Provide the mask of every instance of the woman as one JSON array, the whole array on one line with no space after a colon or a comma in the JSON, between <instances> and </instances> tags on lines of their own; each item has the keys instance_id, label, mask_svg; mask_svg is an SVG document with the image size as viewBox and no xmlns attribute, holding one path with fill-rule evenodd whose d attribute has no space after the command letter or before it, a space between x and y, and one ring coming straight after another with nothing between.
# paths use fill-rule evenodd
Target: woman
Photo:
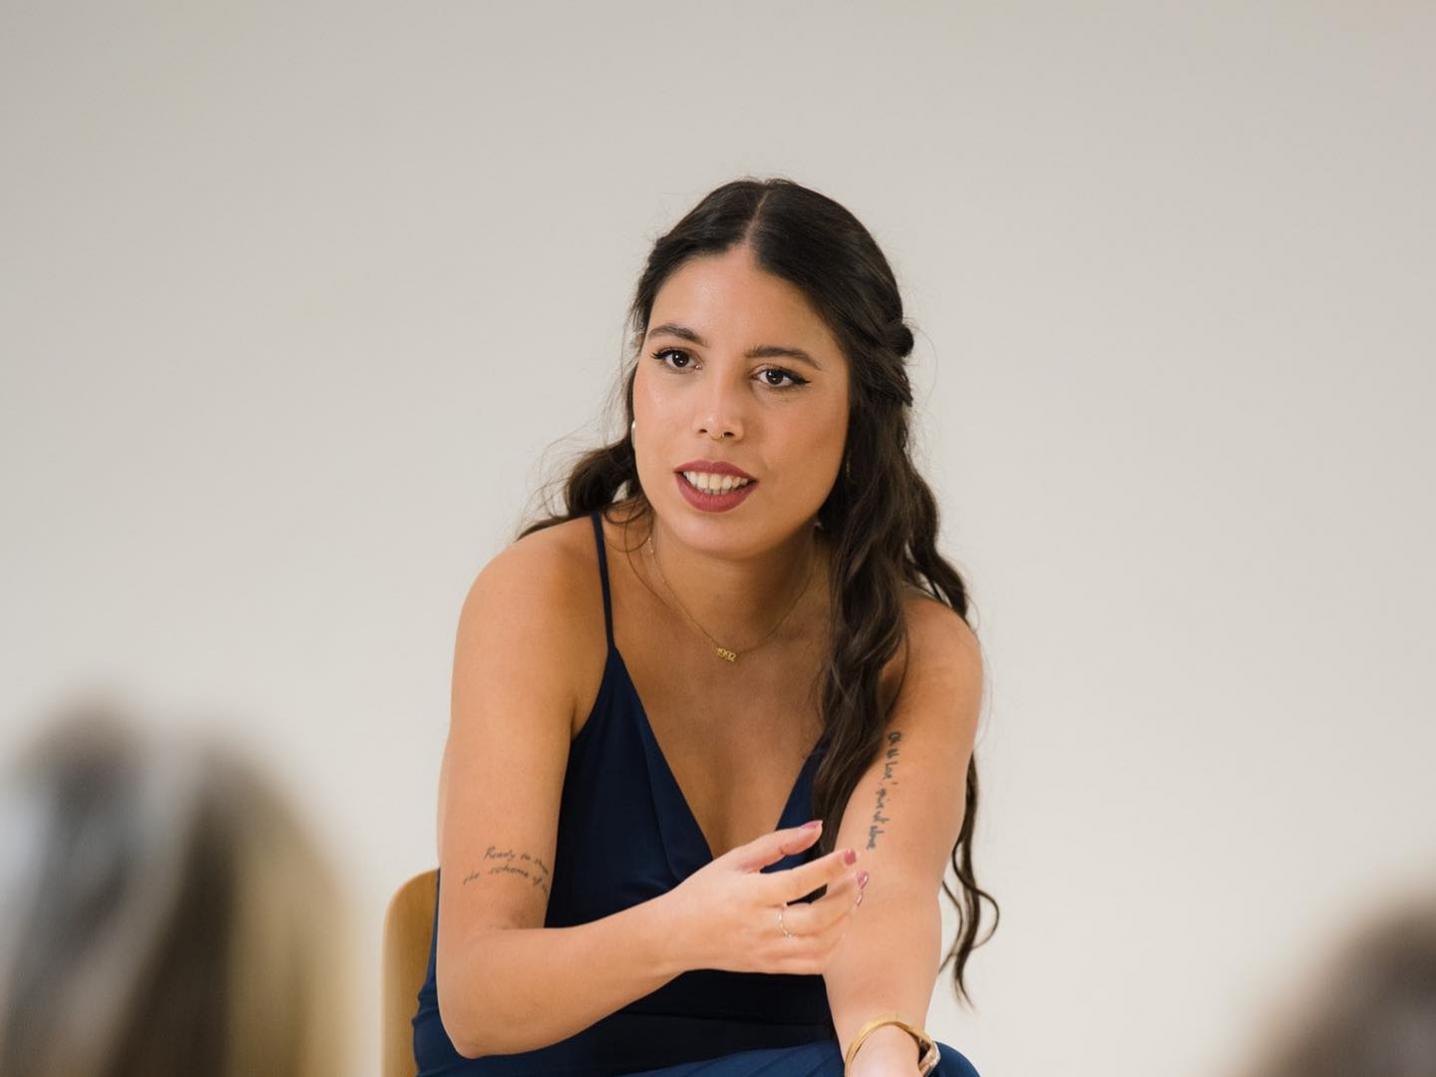
<instances>
[{"instance_id":1,"label":"woman","mask_svg":"<svg viewBox=\"0 0 1436 1077\"><path fill-rule=\"evenodd\" d=\"M583 457L567 481L566 512L530 526L479 573L462 608L456 646L452 718L440 786L440 884L429 970L414 1021L419 1074L841 1074L869 1077L975 1074L961 1054L922 1031L938 966L948 857L964 890L954 975L958 992L981 917L970 847L979 791L972 751L983 677L961 577L936 551L937 505L907 454L911 397L904 361L913 344L891 269L866 229L837 202L778 178L731 182L710 193L654 246L631 309L636 358L624 381L627 437Z\"/></svg>"},{"instance_id":2,"label":"woman","mask_svg":"<svg viewBox=\"0 0 1436 1077\"><path fill-rule=\"evenodd\" d=\"M255 765L208 742L150 735L109 707L86 705L59 715L5 777L0 797L0 1072L7 1077L251 1077L337 1077L348 1072L346 968L341 955L344 918L332 871L288 802Z\"/></svg>"}]
</instances>

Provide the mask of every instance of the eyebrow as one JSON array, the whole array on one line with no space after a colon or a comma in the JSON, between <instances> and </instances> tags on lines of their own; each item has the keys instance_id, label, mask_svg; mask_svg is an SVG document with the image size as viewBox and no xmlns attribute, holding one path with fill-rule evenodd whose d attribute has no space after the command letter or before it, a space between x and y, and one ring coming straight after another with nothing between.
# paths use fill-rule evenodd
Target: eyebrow
<instances>
[{"instance_id":1,"label":"eyebrow","mask_svg":"<svg viewBox=\"0 0 1436 1077\"><path fill-rule=\"evenodd\" d=\"M773 345L760 345L745 352L743 357L751 359L786 357L807 364L816 370L823 370L822 365L807 352L797 347ZM674 323L664 323L650 329L644 340L662 334L675 336L705 348L709 345L699 334L690 328Z\"/></svg>"}]
</instances>

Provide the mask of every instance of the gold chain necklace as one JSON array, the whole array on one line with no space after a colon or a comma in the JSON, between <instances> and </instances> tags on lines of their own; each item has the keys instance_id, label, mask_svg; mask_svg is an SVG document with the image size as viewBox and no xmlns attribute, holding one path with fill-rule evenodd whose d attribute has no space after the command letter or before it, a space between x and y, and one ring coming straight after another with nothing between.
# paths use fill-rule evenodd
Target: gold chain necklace
<instances>
[{"instance_id":1,"label":"gold chain necklace","mask_svg":"<svg viewBox=\"0 0 1436 1077\"><path fill-rule=\"evenodd\" d=\"M758 642L741 652L724 647L689 613L668 582L658 561L653 540L653 532L650 530L646 545L664 585L689 621L697 627L713 645L718 656L731 663L735 662L740 655L755 650L770 638L789 616L799 600L806 592L812 573L813 566L817 558L815 553L810 556L808 568L803 584L788 609L774 626Z\"/></svg>"}]
</instances>

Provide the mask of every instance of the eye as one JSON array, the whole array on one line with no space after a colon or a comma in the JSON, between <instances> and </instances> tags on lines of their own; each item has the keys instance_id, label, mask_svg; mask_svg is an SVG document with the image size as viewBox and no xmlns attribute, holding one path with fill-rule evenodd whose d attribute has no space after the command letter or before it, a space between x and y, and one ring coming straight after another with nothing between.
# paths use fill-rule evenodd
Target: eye
<instances>
[{"instance_id":1,"label":"eye","mask_svg":"<svg viewBox=\"0 0 1436 1077\"><path fill-rule=\"evenodd\" d=\"M784 368L778 367L766 367L757 374L769 388L784 390L797 388L808 383L806 379ZM683 349L673 348L665 348L654 352L651 357L666 368L675 372L690 369L693 356ZM684 365L678 366L671 365L667 360L671 355L685 360ZM768 379L770 375L788 379L786 384L780 384Z\"/></svg>"},{"instance_id":2,"label":"eye","mask_svg":"<svg viewBox=\"0 0 1436 1077\"><path fill-rule=\"evenodd\" d=\"M664 357L670 355L677 355L689 360L692 358L687 352L676 348L659 349L652 354L652 358L671 369L686 369L686 367L675 368L668 365L665 361Z\"/></svg>"},{"instance_id":3,"label":"eye","mask_svg":"<svg viewBox=\"0 0 1436 1077\"><path fill-rule=\"evenodd\" d=\"M780 367L769 367L760 372L762 376L776 375L790 379L788 385L779 385L768 382L771 387L781 389L795 388L799 386L807 384L807 380L792 372Z\"/></svg>"}]
</instances>

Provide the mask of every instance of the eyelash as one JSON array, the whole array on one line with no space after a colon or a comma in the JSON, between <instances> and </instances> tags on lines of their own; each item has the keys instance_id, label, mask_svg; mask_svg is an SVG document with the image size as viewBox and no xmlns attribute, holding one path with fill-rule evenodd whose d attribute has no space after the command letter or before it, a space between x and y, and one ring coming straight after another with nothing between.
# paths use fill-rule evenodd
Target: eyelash
<instances>
[{"instance_id":1,"label":"eyelash","mask_svg":"<svg viewBox=\"0 0 1436 1077\"><path fill-rule=\"evenodd\" d=\"M808 384L808 380L793 372L781 367L772 366L763 368L761 373L776 372L792 379L792 384L784 385L775 385L765 382L766 387L778 391L784 391L796 389ZM678 354L693 358L685 349L672 348L665 348L654 352L651 357L670 371L679 372L679 368L674 368L666 363L664 356L671 354Z\"/></svg>"}]
</instances>

